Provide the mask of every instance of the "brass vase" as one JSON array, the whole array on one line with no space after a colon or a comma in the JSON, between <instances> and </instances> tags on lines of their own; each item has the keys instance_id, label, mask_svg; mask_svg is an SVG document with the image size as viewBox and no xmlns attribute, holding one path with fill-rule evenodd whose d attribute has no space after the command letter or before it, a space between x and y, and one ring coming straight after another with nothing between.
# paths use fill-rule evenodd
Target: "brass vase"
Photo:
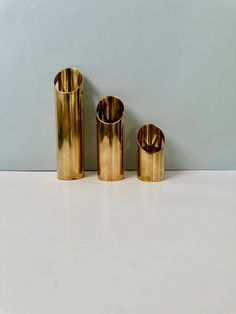
<instances>
[{"instance_id":1,"label":"brass vase","mask_svg":"<svg viewBox=\"0 0 236 314\"><path fill-rule=\"evenodd\" d=\"M98 178L105 181L113 181L122 180L124 176L123 157L123 120L124 106L122 102L119 98L112 96L107 96L100 100L97 106L96 116L97 128L97 147L98 169Z\"/></svg>"},{"instance_id":2,"label":"brass vase","mask_svg":"<svg viewBox=\"0 0 236 314\"><path fill-rule=\"evenodd\" d=\"M62 70L55 76L54 83L57 130L57 175L58 179L67 180L78 179L83 177L84 173L83 148L83 87L84 77L78 69L74 68L67 68Z\"/></svg>"},{"instance_id":3,"label":"brass vase","mask_svg":"<svg viewBox=\"0 0 236 314\"><path fill-rule=\"evenodd\" d=\"M152 124L148 124L142 126L139 130L137 135L138 147L138 166L137 175L140 180L152 182L161 181L164 179L164 152L165 138L163 133L160 128Z\"/></svg>"}]
</instances>

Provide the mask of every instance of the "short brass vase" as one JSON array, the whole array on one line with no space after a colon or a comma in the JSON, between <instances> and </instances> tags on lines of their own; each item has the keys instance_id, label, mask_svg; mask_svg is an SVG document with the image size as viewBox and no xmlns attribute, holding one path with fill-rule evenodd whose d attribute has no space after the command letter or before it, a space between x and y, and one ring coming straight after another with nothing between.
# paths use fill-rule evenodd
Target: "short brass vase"
<instances>
[{"instance_id":1,"label":"short brass vase","mask_svg":"<svg viewBox=\"0 0 236 314\"><path fill-rule=\"evenodd\" d=\"M83 177L84 173L83 148L83 87L84 77L78 69L74 68L67 68L62 70L55 76L54 83L56 113L57 135L57 175L58 179L67 180L78 179Z\"/></svg>"},{"instance_id":2,"label":"short brass vase","mask_svg":"<svg viewBox=\"0 0 236 314\"><path fill-rule=\"evenodd\" d=\"M148 124L142 126L139 130L137 135L138 147L138 166L137 175L140 180L152 182L156 182L164 180L164 152L165 138L163 133L160 128L152 124Z\"/></svg>"},{"instance_id":3,"label":"short brass vase","mask_svg":"<svg viewBox=\"0 0 236 314\"><path fill-rule=\"evenodd\" d=\"M97 133L97 151L98 173L98 179L105 181L113 181L122 180L124 176L123 157L123 120L124 106L122 102L119 98L112 96L108 96L101 99L98 104L96 113Z\"/></svg>"}]
</instances>

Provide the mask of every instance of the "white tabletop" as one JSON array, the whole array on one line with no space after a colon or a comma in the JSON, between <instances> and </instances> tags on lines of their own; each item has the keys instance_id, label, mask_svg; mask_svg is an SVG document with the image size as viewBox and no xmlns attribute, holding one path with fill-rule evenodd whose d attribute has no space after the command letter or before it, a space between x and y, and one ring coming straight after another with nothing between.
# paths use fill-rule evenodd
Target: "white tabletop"
<instances>
[{"instance_id":1,"label":"white tabletop","mask_svg":"<svg viewBox=\"0 0 236 314\"><path fill-rule=\"evenodd\" d=\"M88 172L84 179L73 181L58 181L54 172L0 172L0 314L168 314L236 314L236 171L185 171L181 172L168 172L166 180L160 183L145 183L136 179L134 172L126 173L126 180L111 183L98 181L94 172Z\"/></svg>"}]
</instances>

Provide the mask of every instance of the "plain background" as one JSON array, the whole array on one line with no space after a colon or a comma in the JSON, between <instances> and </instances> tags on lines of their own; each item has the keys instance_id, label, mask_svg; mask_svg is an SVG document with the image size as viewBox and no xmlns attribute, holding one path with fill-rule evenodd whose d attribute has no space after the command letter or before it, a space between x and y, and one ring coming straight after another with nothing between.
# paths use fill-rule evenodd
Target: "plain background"
<instances>
[{"instance_id":1,"label":"plain background","mask_svg":"<svg viewBox=\"0 0 236 314\"><path fill-rule=\"evenodd\" d=\"M134 169L136 162L136 133L141 124L149 122L159 125L166 135L166 168L171 169L236 169L236 28L236 1L232 0L72 0L64 1L34 0L0 0L0 134L0 170L45 170L56 169L55 119L53 87L53 78L61 68L72 66L80 68L86 78L85 87L85 160L87 169L96 169L95 107L102 95L115 95L121 98L125 105L125 161L127 169Z\"/></svg>"}]
</instances>

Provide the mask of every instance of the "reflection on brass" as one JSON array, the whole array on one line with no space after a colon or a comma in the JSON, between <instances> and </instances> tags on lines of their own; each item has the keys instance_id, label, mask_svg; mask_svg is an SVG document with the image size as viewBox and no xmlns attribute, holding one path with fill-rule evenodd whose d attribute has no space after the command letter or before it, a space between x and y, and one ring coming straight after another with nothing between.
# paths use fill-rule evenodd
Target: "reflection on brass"
<instances>
[{"instance_id":1,"label":"reflection on brass","mask_svg":"<svg viewBox=\"0 0 236 314\"><path fill-rule=\"evenodd\" d=\"M160 181L164 179L164 148L165 140L164 135L160 128L152 124L143 125L139 130L137 136L138 144L138 172L137 174L139 179L145 181L149 181L153 182L156 181Z\"/></svg>"},{"instance_id":2,"label":"reflection on brass","mask_svg":"<svg viewBox=\"0 0 236 314\"><path fill-rule=\"evenodd\" d=\"M83 83L84 79L83 76L77 68L67 68L59 72L56 76L54 80L55 99L56 107L57 135L57 175L58 179L67 180L82 178L84 174L83 157Z\"/></svg>"},{"instance_id":3,"label":"reflection on brass","mask_svg":"<svg viewBox=\"0 0 236 314\"><path fill-rule=\"evenodd\" d=\"M123 120L124 106L121 100L113 96L107 96L100 100L97 106L96 118L97 122L97 145L98 167L98 178L105 181L114 181L123 179L124 174L123 165Z\"/></svg>"}]
</instances>

